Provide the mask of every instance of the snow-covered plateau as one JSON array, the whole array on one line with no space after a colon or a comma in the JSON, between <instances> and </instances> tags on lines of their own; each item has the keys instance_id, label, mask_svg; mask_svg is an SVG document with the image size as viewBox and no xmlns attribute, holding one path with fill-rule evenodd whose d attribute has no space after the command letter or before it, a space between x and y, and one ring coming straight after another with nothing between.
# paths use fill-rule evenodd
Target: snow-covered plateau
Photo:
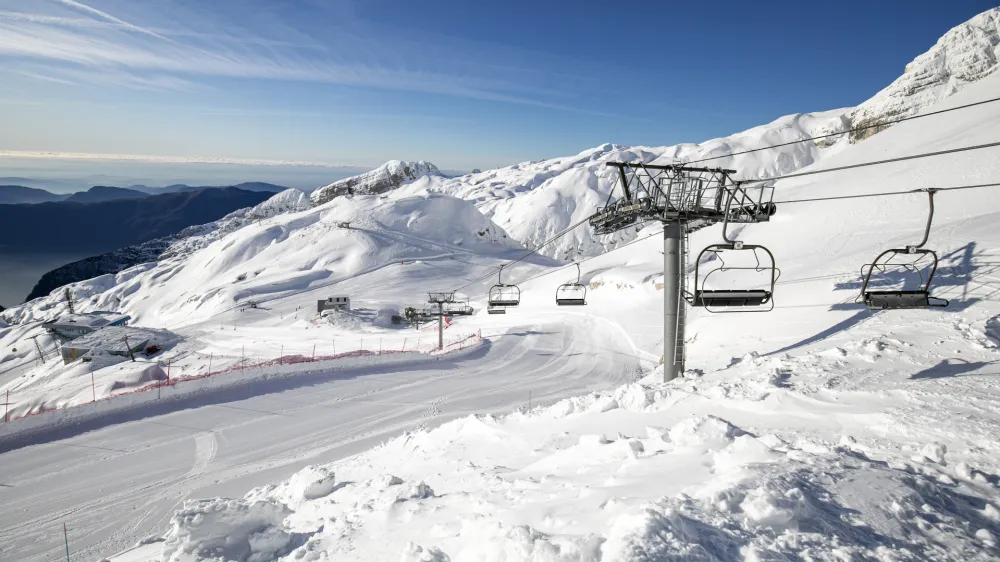
<instances>
[{"instance_id":1,"label":"snow-covered plateau","mask_svg":"<svg viewBox=\"0 0 1000 562\"><path fill-rule=\"evenodd\" d=\"M996 147L774 180L777 213L768 222L730 228L738 240L769 247L781 272L769 314L717 314L689 308L685 377L662 383L663 257L659 223L597 238L585 224L534 256L504 268L500 281L519 284L522 304L503 315L485 314L486 291L498 278L496 268L590 214L610 195L609 161L673 162L707 158L750 179L834 168L999 141L1000 102L896 124L864 138L837 137L735 156L727 154L849 129L863 115L894 116L941 110L997 97L1000 75L984 67L963 75L957 61L983 62L998 46L995 8L950 32L888 88L857 108L787 116L730 137L670 147L601 146L579 154L447 178L430 163L394 161L352 182L325 187L321 200L290 190L257 207L181 234L157 260L71 285L76 312L115 310L130 315L134 326L157 333L159 351L137 363L103 356L88 363L38 360L39 352L55 359L60 344L40 324L67 311L64 290L0 313L0 385L15 416L80 404L161 381L160 365L171 364L176 377L236 365L246 356L273 358L355 350L428 348L437 339L436 325L408 329L385 320L409 306L422 307L428 291L458 290L476 313L451 319L445 337L482 333L483 343L460 354L297 373L291 367L235 385L74 423L47 412L0 425L0 560L39 561L63 557L67 538L73 560L129 562L388 560L435 562L746 560L997 560L1000 552L1000 186L938 192L928 245L940 258L932 293L951 302L947 308L874 312L857 303L861 268L883 250L919 242L929 214L927 194L785 202L1000 182L1000 150ZM553 300L557 285L578 279L570 260L579 260L587 306L559 308ZM316 300L349 295L352 312L318 315ZM722 239L717 224L691 233L692 252ZM920 88L894 85L920 69Z\"/></svg>"}]
</instances>

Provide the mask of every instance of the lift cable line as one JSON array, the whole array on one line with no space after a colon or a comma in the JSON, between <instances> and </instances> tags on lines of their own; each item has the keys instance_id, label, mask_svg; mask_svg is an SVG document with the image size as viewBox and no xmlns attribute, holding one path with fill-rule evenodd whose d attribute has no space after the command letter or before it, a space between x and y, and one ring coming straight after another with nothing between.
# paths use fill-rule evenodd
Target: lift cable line
<instances>
[{"instance_id":1,"label":"lift cable line","mask_svg":"<svg viewBox=\"0 0 1000 562\"><path fill-rule=\"evenodd\" d=\"M776 201L775 204L792 204L801 203L866 198L888 196L913 194L926 192L930 189L937 191L945 191L971 189L990 187L1000 187L1000 182L995 183L989 183L969 185L934 188L923 188L912 190L885 192L838 196Z\"/></svg>"},{"instance_id":2,"label":"lift cable line","mask_svg":"<svg viewBox=\"0 0 1000 562\"><path fill-rule=\"evenodd\" d=\"M521 281L522 285L538 279L604 256L650 238L661 235L663 231L659 230L651 234L637 238L627 243L599 254L572 262L552 270L545 271ZM790 204L864 198L901 195L911 195L926 192L928 188L920 188L920 189L852 195L791 200L775 201L774 204ZM994 187L1000 187L1000 182L981 184L932 188L938 191L946 191ZM834 275L849 275L857 272L842 272ZM790 283L792 279L787 281L777 281L778 285Z\"/></svg>"},{"instance_id":3,"label":"lift cable line","mask_svg":"<svg viewBox=\"0 0 1000 562\"><path fill-rule=\"evenodd\" d=\"M796 144L818 140L892 125L907 121L923 118L1000 101L1000 97L990 99L958 106L946 109L894 119L837 132L757 148L745 150L733 153L703 158L685 162L687 164L693 164L721 158L731 157L784 147Z\"/></svg>"},{"instance_id":4,"label":"lift cable line","mask_svg":"<svg viewBox=\"0 0 1000 562\"><path fill-rule=\"evenodd\" d=\"M882 160L864 162L830 168L800 172L766 178L743 180L738 181L742 184L754 184L819 174L853 169L898 162L944 155L995 147L1000 146L1000 141L925 153L916 154Z\"/></svg>"},{"instance_id":5,"label":"lift cable line","mask_svg":"<svg viewBox=\"0 0 1000 562\"><path fill-rule=\"evenodd\" d=\"M916 159L1000 146L1000 141L985 144L906 156L877 161L866 162L838 167L790 174L767 178L733 181L738 185L762 183L784 179L871 166ZM539 244L517 259L506 262L504 267L520 262L535 254L546 246L564 236L577 227L595 218L600 212L573 224ZM501 268L498 267L456 289L459 291L493 276ZM637 164L628 164L645 169L656 169L665 167L660 166ZM815 200L831 200L841 198L848 198L853 196L821 198ZM704 171L724 171L726 170L704 168ZM678 166L665 166L671 168L683 168L683 164ZM810 201L808 200L797 200L791 203ZM769 205L773 205L786 202L773 202ZM618 165L609 161L608 165ZM988 100L980 103L986 103L995 100ZM618 177L615 181L620 183ZM974 186L960 188L970 188ZM913 193L908 191L903 193ZM868 196L878 196L874 194Z\"/></svg>"},{"instance_id":6,"label":"lift cable line","mask_svg":"<svg viewBox=\"0 0 1000 562\"><path fill-rule=\"evenodd\" d=\"M522 286L536 279L557 273L563 270L588 261L602 257L652 237L662 235L662 229L656 232L633 240L625 244L599 254L572 262L552 270L545 271L521 281Z\"/></svg>"},{"instance_id":7,"label":"lift cable line","mask_svg":"<svg viewBox=\"0 0 1000 562\"><path fill-rule=\"evenodd\" d=\"M513 260L507 261L504 265L490 269L490 271L481 276L454 290L457 292L479 282L489 278L498 273L504 268L524 260L540 251L541 249L564 236L579 226L589 221L593 217L589 216L567 227L550 238L540 243L520 257Z\"/></svg>"}]
</instances>

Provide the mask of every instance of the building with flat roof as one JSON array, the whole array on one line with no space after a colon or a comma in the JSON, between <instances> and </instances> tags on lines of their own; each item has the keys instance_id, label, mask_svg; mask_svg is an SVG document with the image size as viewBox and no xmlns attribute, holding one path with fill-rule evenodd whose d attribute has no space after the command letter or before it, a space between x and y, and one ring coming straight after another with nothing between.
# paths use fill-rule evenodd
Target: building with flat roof
<instances>
[{"instance_id":1,"label":"building with flat roof","mask_svg":"<svg viewBox=\"0 0 1000 562\"><path fill-rule=\"evenodd\" d=\"M127 325L130 320L130 316L114 312L104 311L94 311L86 313L64 314L51 321L42 323L42 327L51 333L57 334L66 338L73 339L107 327Z\"/></svg>"},{"instance_id":2,"label":"building with flat roof","mask_svg":"<svg viewBox=\"0 0 1000 562\"><path fill-rule=\"evenodd\" d=\"M153 332L140 328L121 326L112 326L85 334L61 345L61 353L64 363L69 363L79 358L88 361L96 354L111 355L128 358L132 354L143 351L154 336Z\"/></svg>"},{"instance_id":3,"label":"building with flat roof","mask_svg":"<svg viewBox=\"0 0 1000 562\"><path fill-rule=\"evenodd\" d=\"M339 296L334 296L324 300L317 300L317 312L321 313L328 310L350 310L350 298L344 294Z\"/></svg>"}]
</instances>

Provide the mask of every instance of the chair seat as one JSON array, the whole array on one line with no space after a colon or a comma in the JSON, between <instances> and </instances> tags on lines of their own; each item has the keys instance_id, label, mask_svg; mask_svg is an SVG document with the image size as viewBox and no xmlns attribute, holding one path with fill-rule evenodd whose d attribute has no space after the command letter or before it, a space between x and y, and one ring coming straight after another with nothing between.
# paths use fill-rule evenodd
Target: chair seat
<instances>
[{"instance_id":1,"label":"chair seat","mask_svg":"<svg viewBox=\"0 0 1000 562\"><path fill-rule=\"evenodd\" d=\"M556 301L557 305L562 306L575 306L586 305L585 299L579 298L557 298Z\"/></svg>"},{"instance_id":2,"label":"chair seat","mask_svg":"<svg viewBox=\"0 0 1000 562\"><path fill-rule=\"evenodd\" d=\"M494 300L487 303L491 306L498 307L513 307L518 306L520 300Z\"/></svg>"},{"instance_id":3,"label":"chair seat","mask_svg":"<svg viewBox=\"0 0 1000 562\"><path fill-rule=\"evenodd\" d=\"M925 290L916 290L914 291L867 291L864 295L864 302L869 308L878 310L895 309L906 309L936 307L947 306L947 301L941 301L938 303L932 303L929 292Z\"/></svg>"},{"instance_id":4,"label":"chair seat","mask_svg":"<svg viewBox=\"0 0 1000 562\"><path fill-rule=\"evenodd\" d=\"M489 308L487 312L489 313L487 314L505 314L506 310L503 308Z\"/></svg>"},{"instance_id":5,"label":"chair seat","mask_svg":"<svg viewBox=\"0 0 1000 562\"><path fill-rule=\"evenodd\" d=\"M763 290L702 290L695 295L694 302L694 306L717 307L726 307L759 306L768 302L771 297L771 292Z\"/></svg>"}]
</instances>

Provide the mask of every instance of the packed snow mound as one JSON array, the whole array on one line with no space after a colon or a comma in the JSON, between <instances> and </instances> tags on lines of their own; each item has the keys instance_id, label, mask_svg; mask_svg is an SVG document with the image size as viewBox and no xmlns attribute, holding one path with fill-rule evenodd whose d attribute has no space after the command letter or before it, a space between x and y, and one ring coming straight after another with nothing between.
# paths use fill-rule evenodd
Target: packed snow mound
<instances>
[{"instance_id":1,"label":"packed snow mound","mask_svg":"<svg viewBox=\"0 0 1000 562\"><path fill-rule=\"evenodd\" d=\"M383 196L362 195L336 199L324 205L297 212L282 212L261 220L235 216L228 225L185 240L185 250L154 263L148 263L71 285L80 312L109 308L131 315L135 323L152 326L176 326L207 319L218 313L246 306L251 301L264 306L269 300L328 285L401 261L466 252L488 255L519 246L470 203L450 196L412 189ZM4 312L5 317L20 323L38 322L62 311L66 306L58 292ZM294 199L288 191L275 197Z\"/></svg>"},{"instance_id":2,"label":"packed snow mound","mask_svg":"<svg viewBox=\"0 0 1000 562\"><path fill-rule=\"evenodd\" d=\"M302 538L282 529L282 521L289 512L278 503L250 502L239 500L218 499L214 500L186 500L183 508L175 513L171 521L171 530L164 541L161 559L166 562L194 562L212 560L231 562L265 562L274 560L290 551L302 542Z\"/></svg>"},{"instance_id":3,"label":"packed snow mound","mask_svg":"<svg viewBox=\"0 0 1000 562\"><path fill-rule=\"evenodd\" d=\"M411 162L396 160L392 160L375 169L365 173L338 181L323 187L319 188L312 192L311 199L317 205L321 205L341 195L356 194L380 194L398 188L406 183L425 176L442 176L440 170L432 163L423 161Z\"/></svg>"},{"instance_id":4,"label":"packed snow mound","mask_svg":"<svg viewBox=\"0 0 1000 562\"><path fill-rule=\"evenodd\" d=\"M728 155L738 152L842 131L848 128L847 109L826 112L789 115L737 134L700 143L658 147L636 147L608 144L567 157L521 163L503 168L452 178L429 176L414 182L415 186L473 201L481 211L522 244L531 247L593 214L599 206L606 204L615 178L607 162L622 161L664 164L712 158L706 165L738 169L744 176L757 177L788 173L816 162L822 152L835 142L805 142L770 151L734 156ZM564 260L596 255L633 239L638 228L604 236L596 236L587 228L579 228L541 250L543 254Z\"/></svg>"},{"instance_id":5,"label":"packed snow mound","mask_svg":"<svg viewBox=\"0 0 1000 562\"><path fill-rule=\"evenodd\" d=\"M930 105L956 93L968 85L989 75L997 69L1000 56L1000 7L988 10L953 28L943 35L931 49L917 57L905 67L904 74L874 96L857 107L850 115L852 127L859 127L890 119L916 114ZM862 140L886 128L878 127L851 134L852 141Z\"/></svg>"}]
</instances>

